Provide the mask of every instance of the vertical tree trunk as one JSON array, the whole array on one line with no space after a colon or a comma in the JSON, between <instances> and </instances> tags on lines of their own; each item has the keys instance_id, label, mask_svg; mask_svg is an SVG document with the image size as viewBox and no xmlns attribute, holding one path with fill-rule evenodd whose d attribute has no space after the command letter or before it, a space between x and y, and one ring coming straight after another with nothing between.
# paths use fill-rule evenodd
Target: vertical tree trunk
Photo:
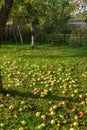
<instances>
[{"instance_id":1,"label":"vertical tree trunk","mask_svg":"<svg viewBox=\"0 0 87 130\"><path fill-rule=\"evenodd\" d=\"M64 30L64 34L63 36L64 38L63 39L65 44L66 40L66 32Z\"/></svg>"},{"instance_id":2,"label":"vertical tree trunk","mask_svg":"<svg viewBox=\"0 0 87 130\"><path fill-rule=\"evenodd\" d=\"M32 22L30 22L31 26L31 44L32 48L34 48L35 42L35 32L34 27Z\"/></svg>"},{"instance_id":3,"label":"vertical tree trunk","mask_svg":"<svg viewBox=\"0 0 87 130\"><path fill-rule=\"evenodd\" d=\"M11 28L13 35L16 45L18 44L17 41L17 40L15 32L13 25L11 25Z\"/></svg>"},{"instance_id":4,"label":"vertical tree trunk","mask_svg":"<svg viewBox=\"0 0 87 130\"><path fill-rule=\"evenodd\" d=\"M21 43L23 46L23 39L20 29L19 25L17 25L18 30L20 38Z\"/></svg>"},{"instance_id":5,"label":"vertical tree trunk","mask_svg":"<svg viewBox=\"0 0 87 130\"><path fill-rule=\"evenodd\" d=\"M2 79L1 74L1 69L0 72L0 93L4 92L3 91Z\"/></svg>"},{"instance_id":6,"label":"vertical tree trunk","mask_svg":"<svg viewBox=\"0 0 87 130\"><path fill-rule=\"evenodd\" d=\"M14 0L4 0L4 4L2 6L0 13L0 50L1 48L1 43L3 39L5 29L6 25L9 15L12 5ZM0 71L0 92L3 92L2 77L1 76L1 69Z\"/></svg>"},{"instance_id":7,"label":"vertical tree trunk","mask_svg":"<svg viewBox=\"0 0 87 130\"><path fill-rule=\"evenodd\" d=\"M5 0L4 5L3 4L0 12L0 43L3 39L3 37L6 25L9 15L13 2L13 0Z\"/></svg>"}]
</instances>

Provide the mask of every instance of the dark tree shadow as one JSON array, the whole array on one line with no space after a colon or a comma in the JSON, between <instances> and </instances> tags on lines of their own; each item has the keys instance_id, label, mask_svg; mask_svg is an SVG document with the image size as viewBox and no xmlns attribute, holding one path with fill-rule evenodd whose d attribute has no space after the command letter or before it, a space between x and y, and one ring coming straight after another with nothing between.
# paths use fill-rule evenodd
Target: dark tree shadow
<instances>
[{"instance_id":1,"label":"dark tree shadow","mask_svg":"<svg viewBox=\"0 0 87 130\"><path fill-rule=\"evenodd\" d=\"M9 89L10 90L4 90L4 94L7 95L5 94L9 94L13 97L20 96L18 97L23 97L27 99L27 98L31 98L34 99L32 98L36 99L40 99L40 96L39 95L35 95L29 92L21 92L17 90L13 90ZM47 100L61 101L67 101L68 100L69 102L73 102L76 100L74 98L62 96L59 96L55 94L55 95L51 93L49 94L42 99Z\"/></svg>"},{"instance_id":2,"label":"dark tree shadow","mask_svg":"<svg viewBox=\"0 0 87 130\"><path fill-rule=\"evenodd\" d=\"M27 55L25 54L21 56L18 57L28 59L30 58L33 59L31 58L36 59L38 58L39 59L43 58L52 59L65 58L82 58L87 57L87 53L85 52L83 53L73 54L67 55L69 54L63 55L65 54L60 55L62 54L51 55L53 54L47 54L49 55L44 54L40 55L42 54L34 55L35 54L31 55Z\"/></svg>"}]
</instances>

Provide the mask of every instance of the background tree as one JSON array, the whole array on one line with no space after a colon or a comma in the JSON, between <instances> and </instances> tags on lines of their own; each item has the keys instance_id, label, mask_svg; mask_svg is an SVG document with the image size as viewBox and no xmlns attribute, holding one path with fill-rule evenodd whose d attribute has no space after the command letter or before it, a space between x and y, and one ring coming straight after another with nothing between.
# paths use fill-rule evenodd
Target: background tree
<instances>
[{"instance_id":1,"label":"background tree","mask_svg":"<svg viewBox=\"0 0 87 130\"><path fill-rule=\"evenodd\" d=\"M69 5L70 11L69 9L71 16L72 19L74 16L74 18L78 18L87 19L87 0L70 0Z\"/></svg>"},{"instance_id":2,"label":"background tree","mask_svg":"<svg viewBox=\"0 0 87 130\"><path fill-rule=\"evenodd\" d=\"M66 9L68 6L69 2L66 0L51 0L53 1L47 0L45 4L44 2L45 7L46 7L43 13L44 13L44 16L39 20L43 21L39 23L42 24L43 24L44 28L45 26L46 28L49 32L49 33L53 33L51 34L56 36L52 36L56 38L57 37L58 39L58 35L61 35L59 34L64 33L64 38L63 38L65 41L65 31L67 28L67 21L69 17L69 14L66 10ZM61 40L62 40L62 37L59 36Z\"/></svg>"},{"instance_id":3,"label":"background tree","mask_svg":"<svg viewBox=\"0 0 87 130\"><path fill-rule=\"evenodd\" d=\"M25 19L29 22L31 31L31 44L32 48L34 48L35 42L35 25L37 24L39 13L39 5L38 0L30 1L32 0L28 1L24 0L23 2L26 10L27 11L25 15L24 14Z\"/></svg>"},{"instance_id":4,"label":"background tree","mask_svg":"<svg viewBox=\"0 0 87 130\"><path fill-rule=\"evenodd\" d=\"M14 23L18 23L19 28L21 33L20 33L21 35L19 36L24 36L21 38L23 39L27 39L28 42L30 39L30 29L31 31L31 44L33 48L34 46L35 40L41 42L45 40L47 40L50 38L46 38L52 33L52 35L63 33L65 33L65 31L63 31L67 29L67 24L68 14L65 10L68 6L68 0L46 0L48 1L40 0L20 0L18 1L14 0L14 3L10 17L13 21ZM25 26L28 25L27 28L29 35L27 38L27 35L24 35L24 31L22 29L23 26ZM15 33L17 34L17 38L19 41L19 37L17 26L16 24L13 25L16 25L14 29L15 29ZM21 20L26 20L26 25L21 22ZM61 33L60 31L61 29ZM22 41L24 40L20 40ZM65 35L64 36L65 38ZM52 40L52 37L51 38Z\"/></svg>"},{"instance_id":5,"label":"background tree","mask_svg":"<svg viewBox=\"0 0 87 130\"><path fill-rule=\"evenodd\" d=\"M22 26L26 23L26 24L30 26L28 26L29 30L31 30L31 44L32 48L34 48L35 38L35 27L37 23L39 12L38 14L39 10L39 7L38 0L34 1L34 2L30 0L31 1L27 0L23 0L17 1L15 0L14 3L11 14L10 18L12 19L14 23L18 23L19 26ZM24 24L23 22L24 20ZM20 25L19 24L20 22Z\"/></svg>"}]
</instances>

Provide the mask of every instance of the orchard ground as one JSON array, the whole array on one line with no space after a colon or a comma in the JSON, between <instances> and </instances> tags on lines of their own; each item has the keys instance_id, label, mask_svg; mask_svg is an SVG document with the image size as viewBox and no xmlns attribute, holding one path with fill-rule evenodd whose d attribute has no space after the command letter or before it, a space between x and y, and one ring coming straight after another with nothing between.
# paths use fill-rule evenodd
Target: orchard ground
<instances>
[{"instance_id":1,"label":"orchard ground","mask_svg":"<svg viewBox=\"0 0 87 130\"><path fill-rule=\"evenodd\" d=\"M87 48L79 47L81 48L73 48L66 46L62 46L58 47L44 44L45 45L38 45L35 49L31 49L30 45L2 45L0 52L1 58L0 56L3 84L3 85L7 92L6 96L1 94L0 95L0 130L39 130L37 129L46 130L87 130Z\"/></svg>"}]
</instances>

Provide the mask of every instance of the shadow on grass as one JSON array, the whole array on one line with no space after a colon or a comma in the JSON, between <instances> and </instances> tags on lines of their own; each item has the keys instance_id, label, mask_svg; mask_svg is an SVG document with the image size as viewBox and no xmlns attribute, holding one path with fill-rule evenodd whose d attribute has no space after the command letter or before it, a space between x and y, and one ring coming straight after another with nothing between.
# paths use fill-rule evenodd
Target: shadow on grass
<instances>
[{"instance_id":1,"label":"shadow on grass","mask_svg":"<svg viewBox=\"0 0 87 130\"><path fill-rule=\"evenodd\" d=\"M23 58L27 59L29 58L33 59L31 58L35 59L39 59L43 58L52 59L65 58L82 58L87 57L87 52L85 51L81 53L79 53L73 52L73 54L67 53L69 54L60 53L62 54L51 54L47 53L49 54L44 53L40 54L41 53L35 54L35 53L31 55L29 54L30 55L24 54L18 57Z\"/></svg>"},{"instance_id":2,"label":"shadow on grass","mask_svg":"<svg viewBox=\"0 0 87 130\"><path fill-rule=\"evenodd\" d=\"M9 94L13 97L20 96L18 97L31 98L34 99L32 98L36 99L40 99L40 96L39 95L35 95L29 92L21 92L17 90L13 90L9 89L10 90L4 90L4 94L7 95L5 94ZM49 100L60 101L64 101L68 100L69 101L73 101L71 102L75 101L75 99L70 97L66 97L62 95L60 96L59 96L55 94L56 95L49 93L51 94L46 95L48 96L43 97L44 100ZM42 98L41 97L41 99L42 99Z\"/></svg>"}]
</instances>

